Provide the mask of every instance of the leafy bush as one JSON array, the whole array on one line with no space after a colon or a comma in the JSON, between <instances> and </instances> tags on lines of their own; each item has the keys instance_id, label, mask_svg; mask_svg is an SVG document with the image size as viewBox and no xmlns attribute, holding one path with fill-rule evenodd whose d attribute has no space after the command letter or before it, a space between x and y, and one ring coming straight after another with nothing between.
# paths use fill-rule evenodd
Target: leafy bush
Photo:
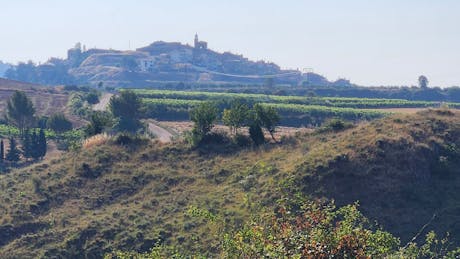
<instances>
[{"instance_id":1,"label":"leafy bush","mask_svg":"<svg viewBox=\"0 0 460 259\"><path fill-rule=\"evenodd\" d=\"M397 250L400 241L389 233L379 230L371 230L368 222L358 210L356 205L351 205L336 209L333 204L320 204L316 202L305 202L299 211L290 211L283 206L279 209L276 218L268 217L261 223L256 222L250 223L233 233L225 235L223 243L223 257L230 258L259 258L264 257L279 258L355 258L384 257Z\"/></svg>"},{"instance_id":2,"label":"leafy bush","mask_svg":"<svg viewBox=\"0 0 460 259\"><path fill-rule=\"evenodd\" d=\"M84 129L85 135L88 137L100 134L102 133L109 128L110 128L114 125L113 119L110 113L106 112L98 111L96 111L91 114L89 121L90 122Z\"/></svg>"},{"instance_id":3,"label":"leafy bush","mask_svg":"<svg viewBox=\"0 0 460 259\"><path fill-rule=\"evenodd\" d=\"M93 105L94 104L100 103L99 102L99 94L98 96L97 92L91 92L87 94L85 98L88 103Z\"/></svg>"},{"instance_id":4,"label":"leafy bush","mask_svg":"<svg viewBox=\"0 0 460 259\"><path fill-rule=\"evenodd\" d=\"M325 123L319 131L319 132L323 132L332 131L336 132L340 131L353 127L353 124L351 123L338 118L334 118L326 122Z\"/></svg>"},{"instance_id":5,"label":"leafy bush","mask_svg":"<svg viewBox=\"0 0 460 259\"><path fill-rule=\"evenodd\" d=\"M53 114L47 121L47 128L48 128L56 132L57 133L61 133L72 130L72 123L66 118L64 114L60 113L58 114Z\"/></svg>"},{"instance_id":6,"label":"leafy bush","mask_svg":"<svg viewBox=\"0 0 460 259\"><path fill-rule=\"evenodd\" d=\"M140 136L135 134L125 133L120 133L114 137L113 142L117 145L126 146L133 145L137 146L142 144L145 143L145 139Z\"/></svg>"}]
</instances>

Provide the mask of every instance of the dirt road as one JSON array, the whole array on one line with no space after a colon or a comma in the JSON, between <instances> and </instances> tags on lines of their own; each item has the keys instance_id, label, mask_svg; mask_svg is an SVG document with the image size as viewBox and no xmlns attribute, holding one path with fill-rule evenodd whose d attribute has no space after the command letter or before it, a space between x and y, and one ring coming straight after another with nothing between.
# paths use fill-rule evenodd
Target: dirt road
<instances>
[{"instance_id":1,"label":"dirt road","mask_svg":"<svg viewBox=\"0 0 460 259\"><path fill-rule=\"evenodd\" d=\"M158 139L160 142L167 143L172 141L173 136L170 132L163 128L158 125L157 126L158 122L151 120L149 120L148 123L148 127L150 132L154 134Z\"/></svg>"},{"instance_id":2,"label":"dirt road","mask_svg":"<svg viewBox=\"0 0 460 259\"><path fill-rule=\"evenodd\" d=\"M110 100L113 95L114 94L108 93L104 93L100 99L99 103L98 103L93 106L93 110L98 111L103 111L107 109Z\"/></svg>"}]
</instances>

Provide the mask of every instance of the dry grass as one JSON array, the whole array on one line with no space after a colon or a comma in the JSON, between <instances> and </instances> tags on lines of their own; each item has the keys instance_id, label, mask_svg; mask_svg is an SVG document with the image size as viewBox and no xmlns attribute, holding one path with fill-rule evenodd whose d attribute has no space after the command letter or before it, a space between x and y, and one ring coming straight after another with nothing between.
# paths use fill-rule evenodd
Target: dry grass
<instances>
[{"instance_id":1,"label":"dry grass","mask_svg":"<svg viewBox=\"0 0 460 259\"><path fill-rule=\"evenodd\" d=\"M379 111L395 113L402 114L415 114L415 113L429 109L430 108L384 108L382 109L368 109L371 110L375 110Z\"/></svg>"},{"instance_id":2,"label":"dry grass","mask_svg":"<svg viewBox=\"0 0 460 259\"><path fill-rule=\"evenodd\" d=\"M99 146L106 144L110 139L111 138L108 134L104 133L103 134L99 134L86 139L83 141L82 146L84 149L88 149L92 147Z\"/></svg>"},{"instance_id":3,"label":"dry grass","mask_svg":"<svg viewBox=\"0 0 460 259\"><path fill-rule=\"evenodd\" d=\"M189 121L159 121L158 124L178 134L179 135L187 131L191 131L193 127L193 122ZM310 128L306 128L288 127L280 126L276 128L275 138L279 139L282 137L293 136L299 133L310 133L314 130ZM224 132L230 135L230 131L229 127L222 125L216 125L213 129L213 131L218 132ZM242 128L238 131L243 134L248 134L248 130L247 126ZM266 139L270 138L270 135L265 131Z\"/></svg>"}]
</instances>

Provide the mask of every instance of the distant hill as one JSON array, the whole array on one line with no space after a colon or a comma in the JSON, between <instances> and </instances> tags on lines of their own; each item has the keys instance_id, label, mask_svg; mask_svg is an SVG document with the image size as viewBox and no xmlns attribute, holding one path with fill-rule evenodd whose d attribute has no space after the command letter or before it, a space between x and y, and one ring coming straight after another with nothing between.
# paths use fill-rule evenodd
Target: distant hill
<instances>
[{"instance_id":1,"label":"distant hill","mask_svg":"<svg viewBox=\"0 0 460 259\"><path fill-rule=\"evenodd\" d=\"M319 85L351 85L347 80L339 80L334 83L319 75L311 73L305 74L297 70L284 70L274 63L262 61L252 61L241 55L237 55L229 52L219 53L209 49L207 43L199 40L197 35L193 46L175 42L167 42L159 41L133 51L125 51L98 49L87 49L79 44L68 50L68 54L66 59L51 58L44 64L38 66L31 63L23 63L16 66L7 73L7 78L49 85L62 84L84 84L97 85L101 82L107 86L141 87L164 83L178 84L182 82L189 83L212 84L283 84L298 85L307 80L312 84Z\"/></svg>"},{"instance_id":2,"label":"distant hill","mask_svg":"<svg viewBox=\"0 0 460 259\"><path fill-rule=\"evenodd\" d=\"M459 245L460 235L458 206L460 182L460 118L459 113L447 110L432 110L413 115L400 115L379 120L340 132L328 132L303 135L279 144L266 146L259 149L241 149L220 145L192 150L181 144L137 143L121 146L113 140L64 155L60 158L0 176L0 186L4 186L0 196L0 257L28 258L32 257L97 258L114 249L146 251L159 242L170 245L177 245L188 251L199 251L209 256L217 257L220 243L214 226L199 218L187 216L187 210L192 207L202 208L224 219L231 226L237 227L266 210L273 211L277 200L286 197L282 190L288 190L292 195L302 193L308 197L333 199L340 205L359 201L361 209L370 220L376 220L387 230L402 238L402 245L423 229L419 238L423 239L426 231L435 230L442 236L448 230L452 241Z\"/></svg>"}]
</instances>

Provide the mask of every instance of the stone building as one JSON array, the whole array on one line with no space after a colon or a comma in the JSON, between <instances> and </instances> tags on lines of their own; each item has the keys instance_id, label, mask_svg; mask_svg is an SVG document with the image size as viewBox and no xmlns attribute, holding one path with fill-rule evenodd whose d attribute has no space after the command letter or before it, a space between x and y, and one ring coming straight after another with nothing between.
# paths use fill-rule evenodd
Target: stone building
<instances>
[{"instance_id":1,"label":"stone building","mask_svg":"<svg viewBox=\"0 0 460 259\"><path fill-rule=\"evenodd\" d=\"M208 46L208 43L204 41L199 41L198 34L195 35L194 44L194 48L197 49L202 49L206 50Z\"/></svg>"}]
</instances>

